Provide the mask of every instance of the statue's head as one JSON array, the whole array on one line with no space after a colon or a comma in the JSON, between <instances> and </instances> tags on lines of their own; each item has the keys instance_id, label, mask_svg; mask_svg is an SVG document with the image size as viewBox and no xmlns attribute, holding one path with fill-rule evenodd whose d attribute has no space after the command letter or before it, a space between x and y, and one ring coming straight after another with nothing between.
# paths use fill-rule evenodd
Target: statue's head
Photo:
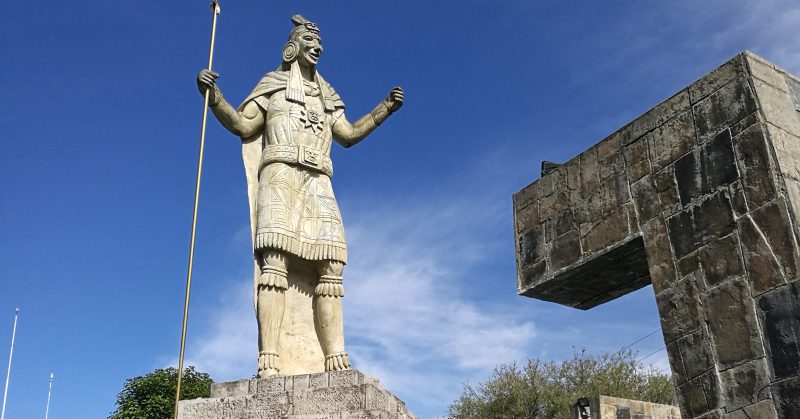
<instances>
[{"instance_id":1,"label":"statue's head","mask_svg":"<svg viewBox=\"0 0 800 419\"><path fill-rule=\"evenodd\" d=\"M323 50L319 29L317 25L298 14L292 17L292 21L295 26L291 32L288 40L283 50L283 66L287 67L296 61L303 67L315 67Z\"/></svg>"}]
</instances>

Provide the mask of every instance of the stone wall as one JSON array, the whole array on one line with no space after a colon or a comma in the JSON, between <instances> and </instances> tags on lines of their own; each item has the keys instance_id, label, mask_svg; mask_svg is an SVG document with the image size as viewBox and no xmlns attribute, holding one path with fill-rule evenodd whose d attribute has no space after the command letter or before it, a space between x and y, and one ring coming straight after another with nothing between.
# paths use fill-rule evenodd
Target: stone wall
<instances>
[{"instance_id":1,"label":"stone wall","mask_svg":"<svg viewBox=\"0 0 800 419\"><path fill-rule=\"evenodd\" d=\"M681 415L679 409L675 406L619 398L606 396L599 396L595 397L582 399L570 407L570 419L681 419Z\"/></svg>"},{"instance_id":2,"label":"stone wall","mask_svg":"<svg viewBox=\"0 0 800 419\"><path fill-rule=\"evenodd\" d=\"M747 51L698 80L615 133L514 195L515 231L519 294L587 309L652 283L656 296L664 336L684 418L800 418L800 285L798 281L800 215L800 80Z\"/></svg>"},{"instance_id":3,"label":"stone wall","mask_svg":"<svg viewBox=\"0 0 800 419\"><path fill-rule=\"evenodd\" d=\"M287 376L279 375L263 379L254 379L212 384L211 398L180 401L178 419L384 419L417 419L406 408L403 402L381 387L379 381L356 370Z\"/></svg>"}]
</instances>

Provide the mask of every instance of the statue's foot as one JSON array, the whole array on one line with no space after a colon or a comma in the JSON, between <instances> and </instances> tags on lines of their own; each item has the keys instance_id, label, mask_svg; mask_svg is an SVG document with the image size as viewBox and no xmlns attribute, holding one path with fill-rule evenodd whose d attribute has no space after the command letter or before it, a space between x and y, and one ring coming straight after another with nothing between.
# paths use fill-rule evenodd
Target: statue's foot
<instances>
[{"instance_id":1,"label":"statue's foot","mask_svg":"<svg viewBox=\"0 0 800 419\"><path fill-rule=\"evenodd\" d=\"M258 362L258 369L257 378L265 378L269 376L279 374L280 372L279 361L279 357L277 353L267 352L260 352Z\"/></svg>"},{"instance_id":2,"label":"statue's foot","mask_svg":"<svg viewBox=\"0 0 800 419\"><path fill-rule=\"evenodd\" d=\"M340 352L328 355L325 356L325 371L335 371L346 370L350 369L350 362L348 356L345 351Z\"/></svg>"}]
</instances>

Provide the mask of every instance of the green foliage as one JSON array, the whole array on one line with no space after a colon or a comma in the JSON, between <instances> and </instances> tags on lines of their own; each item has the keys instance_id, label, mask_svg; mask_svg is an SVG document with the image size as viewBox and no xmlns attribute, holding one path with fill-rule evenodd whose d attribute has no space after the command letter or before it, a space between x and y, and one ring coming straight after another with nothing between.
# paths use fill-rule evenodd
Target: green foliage
<instances>
[{"instance_id":1,"label":"green foliage","mask_svg":"<svg viewBox=\"0 0 800 419\"><path fill-rule=\"evenodd\" d=\"M123 389L117 396L116 409L109 417L109 419L171 419L173 414L175 395L177 383L177 368L168 368L166 369L158 369L146 375L133 378L126 380ZM212 380L208 374L196 371L194 367L190 366L183 371L181 386L181 400L209 397Z\"/></svg>"},{"instance_id":2,"label":"green foliage","mask_svg":"<svg viewBox=\"0 0 800 419\"><path fill-rule=\"evenodd\" d=\"M613 354L605 353L594 356L584 350L574 351L572 359L560 362L543 362L537 359L528 360L522 370L514 363L498 367L488 381L474 386L466 384L463 394L449 406L447 419L569 419L569 406L579 398L602 395L667 404L675 404L674 388L671 377L652 370L644 371L632 352L624 350Z\"/></svg>"}]
</instances>

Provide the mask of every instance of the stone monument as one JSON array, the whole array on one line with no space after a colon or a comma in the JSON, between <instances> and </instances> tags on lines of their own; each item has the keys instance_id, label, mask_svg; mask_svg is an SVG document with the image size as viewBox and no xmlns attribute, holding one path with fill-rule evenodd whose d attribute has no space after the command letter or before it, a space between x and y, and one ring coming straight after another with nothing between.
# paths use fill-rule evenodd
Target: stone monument
<instances>
[{"instance_id":1,"label":"stone monument","mask_svg":"<svg viewBox=\"0 0 800 419\"><path fill-rule=\"evenodd\" d=\"M746 51L684 89L570 161L552 170L513 196L519 294L586 310L652 283L683 418L800 418L800 171L800 79Z\"/></svg>"},{"instance_id":2,"label":"stone monument","mask_svg":"<svg viewBox=\"0 0 800 419\"><path fill-rule=\"evenodd\" d=\"M294 26L283 49L282 61L276 70L267 73L237 109L227 102L216 82L219 74L205 69L196 76L200 93L210 92L209 105L220 124L242 140L242 153L247 183L255 265L254 302L258 326L258 360L257 379L215 385L212 398L180 403L180 418L288 417L293 418L412 418L401 402L380 387L377 380L350 369L350 362L344 344L342 305L344 294L342 275L348 257L342 221L331 183L333 169L330 152L333 140L345 147L356 145L403 105L403 90L397 86L369 113L351 124L345 115L345 103L316 69L323 47L319 26L296 14L291 20Z\"/></svg>"}]
</instances>

